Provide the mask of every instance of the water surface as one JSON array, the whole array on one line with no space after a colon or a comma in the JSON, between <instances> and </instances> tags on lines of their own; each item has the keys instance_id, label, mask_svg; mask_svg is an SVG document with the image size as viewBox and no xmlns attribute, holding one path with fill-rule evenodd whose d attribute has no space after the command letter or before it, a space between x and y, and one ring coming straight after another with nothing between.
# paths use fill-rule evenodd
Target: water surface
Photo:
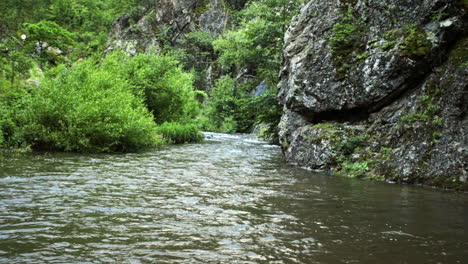
<instances>
[{"instance_id":1,"label":"water surface","mask_svg":"<svg viewBox=\"0 0 468 264\"><path fill-rule=\"evenodd\" d=\"M134 154L37 154L0 156L0 263L344 263L468 263L468 195L412 186L394 185L320 174L289 166L283 160L280 149L247 135L228 135L207 133L207 141L202 144L171 146L164 149Z\"/></svg>"}]
</instances>

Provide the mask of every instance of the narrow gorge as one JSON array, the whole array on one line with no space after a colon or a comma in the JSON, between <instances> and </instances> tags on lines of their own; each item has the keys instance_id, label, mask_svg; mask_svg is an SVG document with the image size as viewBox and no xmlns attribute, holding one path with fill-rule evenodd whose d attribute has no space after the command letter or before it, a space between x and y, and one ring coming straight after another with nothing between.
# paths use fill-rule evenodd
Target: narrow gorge
<instances>
[{"instance_id":1,"label":"narrow gorge","mask_svg":"<svg viewBox=\"0 0 468 264\"><path fill-rule=\"evenodd\" d=\"M415 183L467 191L466 114L467 84L468 80L467 59L468 41L466 37L467 19L467 1L441 0L394 1L332 0L326 1L308 1L302 5L299 12L288 26L284 39L283 56L277 95L283 111L279 127L279 140L288 162L306 168L329 171L338 174L404 183ZM166 46L188 46L193 32L206 32L213 37L230 28L233 23L230 10L244 7L245 1L193 0L189 1L157 1L157 6L137 15L124 15L114 23L107 51L121 48L132 54L162 49ZM218 59L215 51L208 50L205 55L194 54L190 65L200 68L203 75L199 83L201 89L210 90L221 75L226 73L216 65ZM247 82L250 69L241 67L229 70L239 83Z\"/></svg>"}]
</instances>

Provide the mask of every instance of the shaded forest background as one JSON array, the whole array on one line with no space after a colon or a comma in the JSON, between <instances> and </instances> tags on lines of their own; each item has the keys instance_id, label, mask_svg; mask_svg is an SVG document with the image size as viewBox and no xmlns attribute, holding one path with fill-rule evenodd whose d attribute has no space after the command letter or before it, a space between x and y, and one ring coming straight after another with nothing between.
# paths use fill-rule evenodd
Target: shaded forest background
<instances>
[{"instance_id":1,"label":"shaded forest background","mask_svg":"<svg viewBox=\"0 0 468 264\"><path fill-rule=\"evenodd\" d=\"M218 34L201 29L189 32L181 43L165 42L165 34L160 34L161 47L133 54L117 49L108 50L112 25L121 16L139 17L155 8L155 1L92 0L5 0L0 3L0 8L3 12L0 18L0 147L9 149L59 151L98 152L131 151L162 144L200 141L202 137L199 131L238 132L250 132L256 127L265 138L275 141L281 110L276 99L276 87L281 60L282 41L286 28L302 1L270 0L223 2L224 10L229 15L229 24ZM199 3L193 12L202 12L206 5L205 1ZM205 81L208 67L212 73L210 86Z\"/></svg>"}]
</instances>

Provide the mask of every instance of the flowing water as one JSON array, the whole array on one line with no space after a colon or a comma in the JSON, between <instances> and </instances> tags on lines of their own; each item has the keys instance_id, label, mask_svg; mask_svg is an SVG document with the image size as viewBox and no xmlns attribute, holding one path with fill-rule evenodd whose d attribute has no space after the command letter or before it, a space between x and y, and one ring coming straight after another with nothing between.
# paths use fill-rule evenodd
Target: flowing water
<instances>
[{"instance_id":1,"label":"flowing water","mask_svg":"<svg viewBox=\"0 0 468 264\"><path fill-rule=\"evenodd\" d=\"M228 135L207 133L207 141L202 144L171 146L161 150L132 154L37 154L0 156L0 263L344 263L468 263L468 195L412 186L395 185L326 175L288 166L283 160L280 149L247 135Z\"/></svg>"}]
</instances>

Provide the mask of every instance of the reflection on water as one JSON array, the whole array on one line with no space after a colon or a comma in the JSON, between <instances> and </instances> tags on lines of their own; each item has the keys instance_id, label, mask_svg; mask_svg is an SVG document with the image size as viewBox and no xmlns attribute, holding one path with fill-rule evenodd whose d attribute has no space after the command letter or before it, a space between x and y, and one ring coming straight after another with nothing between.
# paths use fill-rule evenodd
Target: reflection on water
<instances>
[{"instance_id":1,"label":"reflection on water","mask_svg":"<svg viewBox=\"0 0 468 264\"><path fill-rule=\"evenodd\" d=\"M134 154L90 155L68 154L35 154L6 157L0 160L0 263L447 263L464 263L468 258L467 222L468 218L467 195L407 186L394 185L323 175L288 166L283 161L279 148L245 135L228 135L207 133L207 141L203 144L173 146L160 150Z\"/></svg>"}]
</instances>

